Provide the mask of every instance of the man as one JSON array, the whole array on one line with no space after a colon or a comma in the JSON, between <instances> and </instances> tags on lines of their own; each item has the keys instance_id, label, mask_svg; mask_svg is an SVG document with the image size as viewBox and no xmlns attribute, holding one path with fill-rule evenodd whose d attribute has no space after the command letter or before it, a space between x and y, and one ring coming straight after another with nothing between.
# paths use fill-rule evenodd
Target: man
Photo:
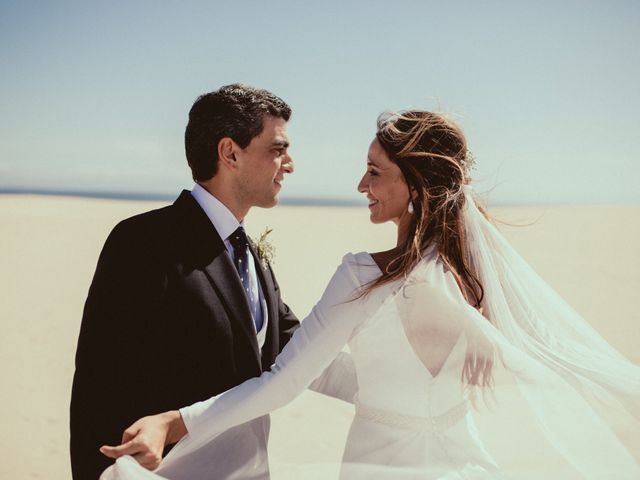
<instances>
[{"instance_id":1,"label":"man","mask_svg":"<svg viewBox=\"0 0 640 480\"><path fill-rule=\"evenodd\" d=\"M288 152L287 124L291 111L287 103L269 92L236 83L199 97L191 109L185 135L186 156L196 184L192 192L184 191L173 205L128 219L116 226L104 245L85 306L78 343L71 404L71 457L73 476L76 480L96 479L112 461L99 452L100 445L120 443L122 432L137 418L188 405L219 393L268 369L299 323L282 299L272 269L258 257L244 234L243 221L252 206L274 207L285 175L293 172L293 161ZM263 419L251 426L252 434L243 437L243 448L249 458L263 455L269 420Z\"/></svg>"}]
</instances>

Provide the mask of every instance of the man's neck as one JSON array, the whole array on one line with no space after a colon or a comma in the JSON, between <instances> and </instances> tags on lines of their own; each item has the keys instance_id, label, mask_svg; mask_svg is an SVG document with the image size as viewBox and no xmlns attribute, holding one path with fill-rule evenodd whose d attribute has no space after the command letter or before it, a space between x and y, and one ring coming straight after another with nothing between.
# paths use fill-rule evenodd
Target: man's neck
<instances>
[{"instance_id":1,"label":"man's neck","mask_svg":"<svg viewBox=\"0 0 640 480\"><path fill-rule=\"evenodd\" d=\"M220 182L216 181L216 177L203 182L198 182L198 184L223 204L224 204L241 224L251 208L249 207L242 206L234 194L224 187Z\"/></svg>"}]
</instances>

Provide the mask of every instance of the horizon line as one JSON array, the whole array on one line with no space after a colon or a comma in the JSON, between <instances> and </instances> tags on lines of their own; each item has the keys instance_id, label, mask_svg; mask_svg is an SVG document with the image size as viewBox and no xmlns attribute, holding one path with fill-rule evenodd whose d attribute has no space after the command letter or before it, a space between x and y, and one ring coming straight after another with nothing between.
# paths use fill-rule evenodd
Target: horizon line
<instances>
[{"instance_id":1,"label":"horizon line","mask_svg":"<svg viewBox=\"0 0 640 480\"><path fill-rule=\"evenodd\" d=\"M157 192L101 191L103 190L86 190L43 188L38 188L0 187L0 195L9 194L78 197L83 198L119 200L142 201L165 201L172 202L176 200L178 194L173 194ZM325 206L348 207L359 207L367 204L365 201L356 199L333 197L335 198L309 197L285 197L279 199L279 205L296 206Z\"/></svg>"},{"instance_id":2,"label":"horizon line","mask_svg":"<svg viewBox=\"0 0 640 480\"><path fill-rule=\"evenodd\" d=\"M172 203L176 200L177 194L154 192L143 192L87 190L45 188L13 187L0 187L0 195L6 194L56 196L127 201L164 201ZM362 207L367 205L364 199L332 197L315 197L285 196L280 198L278 204L284 206L309 206L332 207ZM640 204L631 202L599 203L564 203L560 202L546 203L516 203L494 202L488 201L489 207L570 207L575 206L579 207L602 206L638 207Z\"/></svg>"}]
</instances>

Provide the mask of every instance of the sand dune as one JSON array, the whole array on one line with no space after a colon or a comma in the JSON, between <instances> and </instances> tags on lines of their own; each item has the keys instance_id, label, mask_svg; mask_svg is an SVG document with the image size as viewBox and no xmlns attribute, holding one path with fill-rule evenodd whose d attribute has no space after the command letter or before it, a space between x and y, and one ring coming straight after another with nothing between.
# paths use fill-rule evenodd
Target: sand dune
<instances>
[{"instance_id":1,"label":"sand dune","mask_svg":"<svg viewBox=\"0 0 640 480\"><path fill-rule=\"evenodd\" d=\"M75 348L83 304L101 246L111 228L122 218L162 205L158 203L60 197L0 195L0 249L2 301L0 305L0 354L2 425L0 478L25 479L70 479L68 456L68 410ZM491 210L499 218L514 223L536 222L526 227L503 227L505 234L537 271L621 352L640 364L640 314L635 302L640 291L640 207L559 207L503 208ZM270 210L254 210L247 222L249 232L255 236L267 227L274 228L270 238L276 249L274 267L287 302L301 318L309 311L345 252L387 249L395 242L392 225L372 226L365 208L280 207ZM338 460L352 407L307 392L287 407L274 415L274 458L286 461L285 451L311 442L322 458ZM330 405L339 413L330 423L319 414ZM319 412L309 419L308 412Z\"/></svg>"}]
</instances>

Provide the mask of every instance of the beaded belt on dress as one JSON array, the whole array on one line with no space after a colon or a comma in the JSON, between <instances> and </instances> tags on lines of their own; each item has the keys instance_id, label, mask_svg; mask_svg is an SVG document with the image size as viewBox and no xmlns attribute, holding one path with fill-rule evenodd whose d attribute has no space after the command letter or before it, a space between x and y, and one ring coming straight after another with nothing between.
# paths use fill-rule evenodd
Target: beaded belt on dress
<instances>
[{"instance_id":1,"label":"beaded belt on dress","mask_svg":"<svg viewBox=\"0 0 640 480\"><path fill-rule=\"evenodd\" d=\"M435 416L427 417L407 415L380 409L359 403L356 397L355 401L356 411L356 416L367 420L387 425L409 430L436 433L444 431L452 427L465 417L468 411L468 402L465 400L444 412L443 414Z\"/></svg>"}]
</instances>

